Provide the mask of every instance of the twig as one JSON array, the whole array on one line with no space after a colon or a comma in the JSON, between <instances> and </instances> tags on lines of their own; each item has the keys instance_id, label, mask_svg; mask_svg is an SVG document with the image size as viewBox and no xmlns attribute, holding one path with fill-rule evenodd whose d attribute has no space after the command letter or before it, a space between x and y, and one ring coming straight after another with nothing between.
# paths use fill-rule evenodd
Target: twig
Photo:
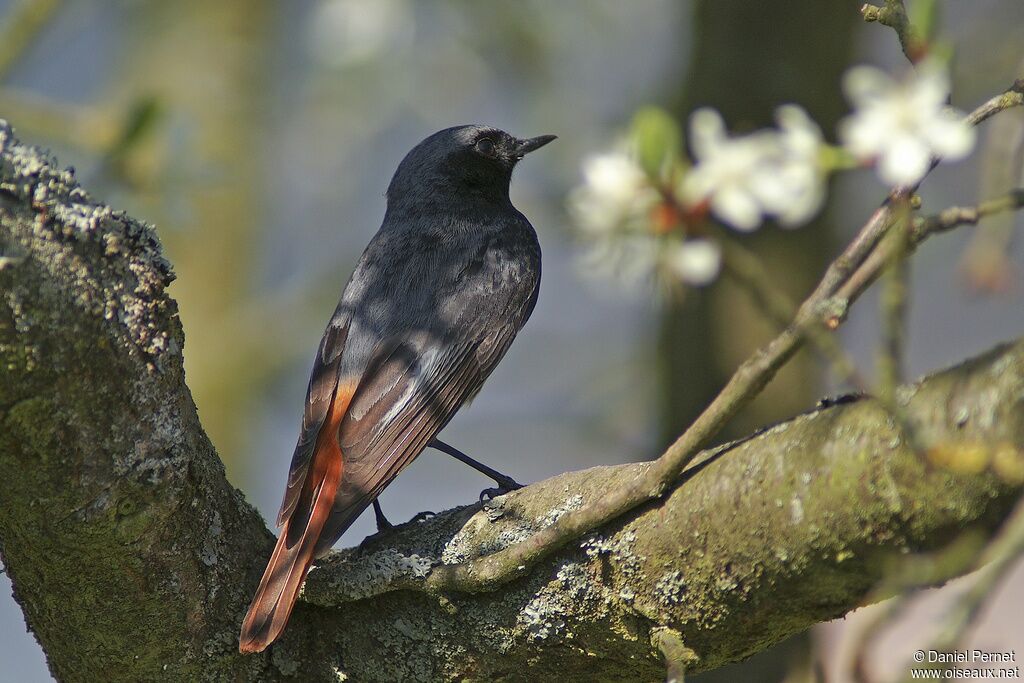
<instances>
[{"instance_id":1,"label":"twig","mask_svg":"<svg viewBox=\"0 0 1024 683\"><path fill-rule=\"evenodd\" d=\"M976 225L983 218L995 214L1024 208L1024 188L1016 188L1002 196L981 203L976 206L968 207L953 207L946 209L939 213L913 222L910 236L912 244L916 245L931 234L945 232L964 225Z\"/></svg>"},{"instance_id":2,"label":"twig","mask_svg":"<svg viewBox=\"0 0 1024 683\"><path fill-rule=\"evenodd\" d=\"M4 76L55 14L62 0L22 0L17 7L10 11L8 19L0 30L0 79Z\"/></svg>"},{"instance_id":3,"label":"twig","mask_svg":"<svg viewBox=\"0 0 1024 683\"><path fill-rule=\"evenodd\" d=\"M875 397L880 405L892 418L909 447L916 452L923 453L912 426L903 409L896 400L895 390L903 376L900 360L902 353L903 321L906 293L906 250L910 204L909 199L901 199L895 202L896 229L887 239L899 238L905 244L892 259L889 271L897 270L899 292L890 292L888 318L894 318L888 327L891 333L880 363L881 389ZM738 282L780 328L785 328L793 318L796 308L786 295L775 286L759 259L734 240L724 237L719 240L723 254L723 267L726 273ZM802 329L807 341L828 361L839 379L861 393L872 394L852 359L839 342L829 331L835 328L810 324Z\"/></svg>"},{"instance_id":4,"label":"twig","mask_svg":"<svg viewBox=\"0 0 1024 683\"><path fill-rule=\"evenodd\" d=\"M1016 80L1014 84L1005 92L992 98L974 110L965 118L970 125L976 126L1000 112L1024 104L1024 78Z\"/></svg>"},{"instance_id":5,"label":"twig","mask_svg":"<svg viewBox=\"0 0 1024 683\"><path fill-rule=\"evenodd\" d=\"M964 649L966 636L976 621L981 611L997 586L1004 580L1019 558L1024 554L1024 498L1021 498L995 538L979 556L977 552L971 554L979 557L968 566L977 573L971 586L955 600L947 611L942 629L927 649L938 652L952 652ZM931 670L946 670L940 663L932 663L924 665ZM949 680L945 675L936 680Z\"/></svg>"},{"instance_id":6,"label":"twig","mask_svg":"<svg viewBox=\"0 0 1024 683\"><path fill-rule=\"evenodd\" d=\"M911 594L907 593L897 596L875 607L875 611L854 637L853 652L849 669L851 676L855 683L874 683L868 668L872 645L883 628L907 608L910 602Z\"/></svg>"},{"instance_id":7,"label":"twig","mask_svg":"<svg viewBox=\"0 0 1024 683\"><path fill-rule=\"evenodd\" d=\"M886 203L877 210L842 254L830 266L814 291L799 308L792 322L774 339L747 358L735 372L726 385L684 433L645 472L627 485L610 491L591 504L562 516L554 523L521 542L472 561L435 567L425 581L427 591L484 592L526 574L529 566L583 534L639 505L663 495L672 486L702 447L708 443L732 417L762 391L780 369L802 345L810 327L823 325L832 330L841 323L850 304L863 292L863 287L840 297L835 294L856 274L863 283L873 282L887 262L886 249L875 249L894 223L892 200L911 197L917 186L896 188ZM1024 83L1022 79L1004 94L991 99L968 116L968 121L976 124L1007 108L1024 104Z\"/></svg>"},{"instance_id":8,"label":"twig","mask_svg":"<svg viewBox=\"0 0 1024 683\"><path fill-rule=\"evenodd\" d=\"M876 212L854 240L864 242L855 251L857 258L851 258L850 264L840 264L847 254L842 255L832 266L843 265L843 268L836 268L836 278L830 279L828 273L812 296L818 296L822 290L829 289L834 296L834 306L841 316L828 322L828 327L836 327L843 321L849 302L873 282L879 271L879 261L885 262L889 255L872 251L890 228L893 220L891 208L901 197L910 197L917 190L917 185L897 188ZM1024 105L1024 79L1017 79L1011 87L1002 93L991 98L967 115L966 122L975 127L1002 111ZM934 231L940 232L967 224L976 224L977 219L971 220L973 210L984 210L979 216L1020 207L1000 205L983 209L983 205L975 208L949 210L958 213L954 218L947 217L940 221L943 225L920 225L916 221L912 228L910 238L912 248ZM929 168L933 170L939 161L936 157ZM853 250L855 244L851 244L847 251Z\"/></svg>"},{"instance_id":9,"label":"twig","mask_svg":"<svg viewBox=\"0 0 1024 683\"><path fill-rule=\"evenodd\" d=\"M896 206L897 222L887 239L891 242L889 263L884 272L884 285L881 298L883 341L878 358L878 375L879 395L887 404L895 405L895 392L904 375L903 363L906 307L909 271L908 266L910 207L908 201L901 201Z\"/></svg>"},{"instance_id":10,"label":"twig","mask_svg":"<svg viewBox=\"0 0 1024 683\"><path fill-rule=\"evenodd\" d=\"M903 53L911 63L916 63L927 53L927 44L920 36L917 30L910 22L903 0L885 0L884 7L867 4L863 5L860 11L863 18L866 22L876 22L893 29L896 33Z\"/></svg>"},{"instance_id":11,"label":"twig","mask_svg":"<svg viewBox=\"0 0 1024 683\"><path fill-rule=\"evenodd\" d=\"M1015 268L1009 252L1016 218L1008 214L996 220L988 221L984 228L975 232L960 258L959 270L973 289L993 293L1005 293L1013 286ZM995 119L986 132L984 146L980 159L981 169L978 195L984 197L993 196L1010 188L1024 186L1024 111L1018 110ZM1024 59L1017 68L1020 73L1024 73Z\"/></svg>"},{"instance_id":12,"label":"twig","mask_svg":"<svg viewBox=\"0 0 1024 683\"><path fill-rule=\"evenodd\" d=\"M963 225L975 225L986 216L1001 212L1016 210L1024 208L1024 188L1018 188L1001 197L987 201L972 207L952 207L932 216L916 219L911 224L908 239L910 252L931 235L949 231ZM892 245L883 244L878 250L872 253L838 290L835 296L840 302L853 300L875 281L885 263L891 256Z\"/></svg>"},{"instance_id":13,"label":"twig","mask_svg":"<svg viewBox=\"0 0 1024 683\"><path fill-rule=\"evenodd\" d=\"M723 255L723 271L741 286L765 314L767 318L781 329L787 328L796 313L796 307L786 294L776 287L759 258L737 242L726 236L719 240ZM867 384L859 373L852 359L835 337L825 327L811 326L806 329L809 340L819 353L829 362L836 377L858 391L866 392Z\"/></svg>"}]
</instances>

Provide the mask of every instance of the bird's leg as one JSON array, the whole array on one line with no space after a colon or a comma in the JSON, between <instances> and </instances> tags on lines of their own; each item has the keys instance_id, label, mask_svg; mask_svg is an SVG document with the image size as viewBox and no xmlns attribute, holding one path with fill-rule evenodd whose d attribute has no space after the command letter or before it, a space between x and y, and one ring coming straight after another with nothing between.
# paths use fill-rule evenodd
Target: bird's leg
<instances>
[{"instance_id":1,"label":"bird's leg","mask_svg":"<svg viewBox=\"0 0 1024 683\"><path fill-rule=\"evenodd\" d=\"M396 526L387 519L384 515L378 499L374 499L372 504L374 511L378 532L378 534L394 529ZM433 517L436 513L429 511L423 511L413 516L406 524L420 522Z\"/></svg>"},{"instance_id":2,"label":"bird's leg","mask_svg":"<svg viewBox=\"0 0 1024 683\"><path fill-rule=\"evenodd\" d=\"M394 525L386 518L377 499L374 499L372 503L377 527L378 534L393 529Z\"/></svg>"},{"instance_id":3,"label":"bird's leg","mask_svg":"<svg viewBox=\"0 0 1024 683\"><path fill-rule=\"evenodd\" d=\"M394 529L395 527L385 516L377 499L374 499L372 504L376 522L377 531L363 539L359 547L362 548L371 543L376 541Z\"/></svg>"},{"instance_id":4,"label":"bird's leg","mask_svg":"<svg viewBox=\"0 0 1024 683\"><path fill-rule=\"evenodd\" d=\"M438 439L434 438L428 445L449 455L480 472L495 481L497 488L488 488L481 492L480 499L491 498L524 487L510 477L499 472L473 459L466 454Z\"/></svg>"}]
</instances>

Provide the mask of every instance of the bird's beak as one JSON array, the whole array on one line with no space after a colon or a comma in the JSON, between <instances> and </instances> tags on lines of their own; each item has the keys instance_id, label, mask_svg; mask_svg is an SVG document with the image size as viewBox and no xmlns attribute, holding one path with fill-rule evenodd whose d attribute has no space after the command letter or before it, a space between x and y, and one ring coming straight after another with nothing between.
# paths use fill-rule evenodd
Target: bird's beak
<instances>
[{"instance_id":1,"label":"bird's beak","mask_svg":"<svg viewBox=\"0 0 1024 683\"><path fill-rule=\"evenodd\" d=\"M516 158L520 159L527 154L543 146L556 139L556 135L544 135L522 140L517 140L515 148L515 154Z\"/></svg>"}]
</instances>

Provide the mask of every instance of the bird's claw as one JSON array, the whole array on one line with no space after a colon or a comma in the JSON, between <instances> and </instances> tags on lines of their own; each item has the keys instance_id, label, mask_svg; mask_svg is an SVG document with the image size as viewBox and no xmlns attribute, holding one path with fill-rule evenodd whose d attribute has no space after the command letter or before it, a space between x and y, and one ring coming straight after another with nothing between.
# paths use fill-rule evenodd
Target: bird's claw
<instances>
[{"instance_id":1,"label":"bird's claw","mask_svg":"<svg viewBox=\"0 0 1024 683\"><path fill-rule=\"evenodd\" d=\"M523 485L510 478L505 478L497 482L500 486L485 489L480 493L479 500L482 501L492 500L497 497L518 489L523 488Z\"/></svg>"},{"instance_id":2,"label":"bird's claw","mask_svg":"<svg viewBox=\"0 0 1024 683\"><path fill-rule=\"evenodd\" d=\"M378 525L378 530L374 533L367 536L361 541L358 547L361 549L370 545L383 538L391 532L394 527L383 528Z\"/></svg>"},{"instance_id":3,"label":"bird's claw","mask_svg":"<svg viewBox=\"0 0 1024 683\"><path fill-rule=\"evenodd\" d=\"M376 518L377 524L377 532L364 538L360 545L360 547L376 541L397 528L424 521L437 515L431 511L423 511L415 515L406 523L397 525L392 523L384 517L383 513L378 513Z\"/></svg>"}]
</instances>

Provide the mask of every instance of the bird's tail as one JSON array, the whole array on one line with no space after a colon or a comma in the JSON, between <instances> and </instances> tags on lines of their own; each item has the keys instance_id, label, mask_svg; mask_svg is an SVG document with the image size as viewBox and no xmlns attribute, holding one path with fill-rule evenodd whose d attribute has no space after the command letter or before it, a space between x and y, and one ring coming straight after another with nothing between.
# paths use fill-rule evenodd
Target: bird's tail
<instances>
[{"instance_id":1,"label":"bird's tail","mask_svg":"<svg viewBox=\"0 0 1024 683\"><path fill-rule=\"evenodd\" d=\"M331 512L344 469L342 454L338 445L337 428L345 407L338 406L337 416L333 407L320 432L310 468L298 504L283 525L276 545L258 588L242 624L239 645L240 653L261 652L280 635L289 618L306 574L315 556L320 535Z\"/></svg>"}]
</instances>

